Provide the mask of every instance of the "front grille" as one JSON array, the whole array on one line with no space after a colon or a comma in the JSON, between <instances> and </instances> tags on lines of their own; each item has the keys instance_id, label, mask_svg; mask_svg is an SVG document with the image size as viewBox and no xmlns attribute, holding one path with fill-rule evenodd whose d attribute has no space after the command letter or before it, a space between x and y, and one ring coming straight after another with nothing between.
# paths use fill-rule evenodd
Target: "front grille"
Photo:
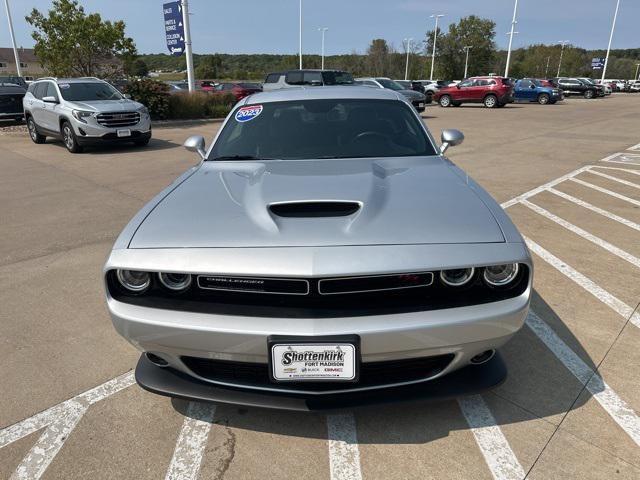
<instances>
[{"instance_id":1,"label":"front grille","mask_svg":"<svg viewBox=\"0 0 640 480\"><path fill-rule=\"evenodd\" d=\"M97 117L97 121L100 125L111 128L116 128L136 125L140 120L140 112L120 112L100 113Z\"/></svg>"},{"instance_id":2,"label":"front grille","mask_svg":"<svg viewBox=\"0 0 640 480\"><path fill-rule=\"evenodd\" d=\"M153 274L151 287L143 295L131 295L119 284L114 269L107 273L108 290L115 299L131 304L152 308L224 315L276 318L332 318L394 314L445 309L495 302L515 297L523 293L528 285L529 271L526 265L521 264L517 279L508 288L492 288L485 284L481 277L482 269L478 268L474 277L466 286L456 288L445 285L439 279L437 272L420 272L375 276L292 279L269 279L257 277L195 276L192 287L178 295L167 291ZM249 282L236 282L242 278ZM265 280L261 284L255 280ZM303 294L303 288L309 290Z\"/></svg>"},{"instance_id":3,"label":"front grille","mask_svg":"<svg viewBox=\"0 0 640 480\"><path fill-rule=\"evenodd\" d=\"M310 391L347 390L368 387L380 387L392 384L424 380L432 377L443 371L454 358L453 353L435 356L378 362L368 362L360 364L360 374L358 382L354 383L342 382L319 382L307 381L298 383L294 382L276 383L270 380L267 364L225 361L186 356L181 358L184 363L195 375L208 380L248 387L257 387L290 390Z\"/></svg>"}]
</instances>

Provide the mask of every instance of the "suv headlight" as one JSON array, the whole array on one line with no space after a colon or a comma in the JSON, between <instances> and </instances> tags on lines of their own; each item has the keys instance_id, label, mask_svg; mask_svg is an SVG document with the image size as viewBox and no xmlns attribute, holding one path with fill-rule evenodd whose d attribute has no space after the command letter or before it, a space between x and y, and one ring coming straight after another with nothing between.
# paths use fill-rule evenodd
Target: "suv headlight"
<instances>
[{"instance_id":1,"label":"suv headlight","mask_svg":"<svg viewBox=\"0 0 640 480\"><path fill-rule=\"evenodd\" d=\"M75 118L80 121L84 123L87 123L86 119L89 117L93 116L93 112L89 111L77 110L73 110L72 113Z\"/></svg>"},{"instance_id":2,"label":"suv headlight","mask_svg":"<svg viewBox=\"0 0 640 480\"><path fill-rule=\"evenodd\" d=\"M137 111L142 115L148 115L149 113L148 109L143 104Z\"/></svg>"}]
</instances>

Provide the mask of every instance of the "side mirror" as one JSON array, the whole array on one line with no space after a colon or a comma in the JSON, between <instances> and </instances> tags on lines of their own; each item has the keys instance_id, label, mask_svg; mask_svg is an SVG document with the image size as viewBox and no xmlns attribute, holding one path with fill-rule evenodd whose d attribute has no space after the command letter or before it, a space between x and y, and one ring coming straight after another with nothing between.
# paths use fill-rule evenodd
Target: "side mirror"
<instances>
[{"instance_id":1,"label":"side mirror","mask_svg":"<svg viewBox=\"0 0 640 480\"><path fill-rule=\"evenodd\" d=\"M440 153L444 154L447 149L451 146L455 146L461 144L464 140L464 134L460 131L456 129L446 129L442 131L441 138L442 143L440 149Z\"/></svg>"},{"instance_id":2,"label":"side mirror","mask_svg":"<svg viewBox=\"0 0 640 480\"><path fill-rule=\"evenodd\" d=\"M46 96L42 98L43 102L47 103L56 104L60 102L53 96Z\"/></svg>"},{"instance_id":3,"label":"side mirror","mask_svg":"<svg viewBox=\"0 0 640 480\"><path fill-rule=\"evenodd\" d=\"M536 86L532 84L531 86L530 84L530 88L532 89L535 89L536 87Z\"/></svg>"},{"instance_id":4,"label":"side mirror","mask_svg":"<svg viewBox=\"0 0 640 480\"><path fill-rule=\"evenodd\" d=\"M200 135L195 135L187 138L183 145L186 149L190 151L197 152L203 160L206 156L205 143L204 137Z\"/></svg>"},{"instance_id":5,"label":"side mirror","mask_svg":"<svg viewBox=\"0 0 640 480\"><path fill-rule=\"evenodd\" d=\"M461 88L460 84L456 84L456 88L459 89Z\"/></svg>"},{"instance_id":6,"label":"side mirror","mask_svg":"<svg viewBox=\"0 0 640 480\"><path fill-rule=\"evenodd\" d=\"M125 94L122 96L126 99L130 100L132 98L130 94L125 93Z\"/></svg>"}]
</instances>

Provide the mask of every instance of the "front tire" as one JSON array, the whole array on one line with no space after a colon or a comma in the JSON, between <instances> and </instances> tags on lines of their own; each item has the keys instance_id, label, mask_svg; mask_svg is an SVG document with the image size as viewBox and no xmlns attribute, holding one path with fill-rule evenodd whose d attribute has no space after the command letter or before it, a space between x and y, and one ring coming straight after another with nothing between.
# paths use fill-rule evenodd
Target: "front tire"
<instances>
[{"instance_id":1,"label":"front tire","mask_svg":"<svg viewBox=\"0 0 640 480\"><path fill-rule=\"evenodd\" d=\"M70 123L65 121L63 122L61 127L63 140L65 146L70 153L80 153L83 151L83 147L78 144L76 136Z\"/></svg>"},{"instance_id":2,"label":"front tire","mask_svg":"<svg viewBox=\"0 0 640 480\"><path fill-rule=\"evenodd\" d=\"M587 99L592 99L594 96L594 91L592 90L586 90L584 93L584 98Z\"/></svg>"},{"instance_id":3,"label":"front tire","mask_svg":"<svg viewBox=\"0 0 640 480\"><path fill-rule=\"evenodd\" d=\"M448 95L442 95L439 100L439 103L441 107L445 108L450 106L451 104L451 97Z\"/></svg>"},{"instance_id":4,"label":"front tire","mask_svg":"<svg viewBox=\"0 0 640 480\"><path fill-rule=\"evenodd\" d=\"M494 95L488 95L484 98L483 103L486 108L494 108L498 105L498 101L496 96Z\"/></svg>"},{"instance_id":5,"label":"front tire","mask_svg":"<svg viewBox=\"0 0 640 480\"><path fill-rule=\"evenodd\" d=\"M43 144L46 140L46 136L39 134L35 122L30 115L27 120L27 126L30 137L33 142L37 144Z\"/></svg>"},{"instance_id":6,"label":"front tire","mask_svg":"<svg viewBox=\"0 0 640 480\"><path fill-rule=\"evenodd\" d=\"M549 103L550 99L549 95L545 93L541 93L538 97L538 99L537 100L540 105L545 105Z\"/></svg>"}]
</instances>

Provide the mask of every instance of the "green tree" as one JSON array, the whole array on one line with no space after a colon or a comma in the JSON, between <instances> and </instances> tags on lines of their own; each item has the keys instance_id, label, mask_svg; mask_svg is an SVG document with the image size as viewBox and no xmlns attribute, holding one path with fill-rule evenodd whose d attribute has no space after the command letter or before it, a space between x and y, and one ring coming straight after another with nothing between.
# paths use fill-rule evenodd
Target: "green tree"
<instances>
[{"instance_id":1,"label":"green tree","mask_svg":"<svg viewBox=\"0 0 640 480\"><path fill-rule=\"evenodd\" d=\"M222 62L221 58L217 55L207 55L200 58L197 65L195 69L195 74L196 78L201 79L210 79L219 78L221 73Z\"/></svg>"},{"instance_id":2,"label":"green tree","mask_svg":"<svg viewBox=\"0 0 640 480\"><path fill-rule=\"evenodd\" d=\"M98 13L86 14L83 7L79 5L77 0L53 0L53 7L46 16L35 8L25 19L34 29L32 36L35 41L35 54L44 67L52 74L58 76L114 76L122 73L123 65L135 56L136 50L133 40L125 35L125 23L121 21L103 21Z\"/></svg>"},{"instance_id":3,"label":"green tree","mask_svg":"<svg viewBox=\"0 0 640 480\"><path fill-rule=\"evenodd\" d=\"M368 48L367 52L369 72L374 76L379 76L386 75L388 66L390 49L385 39L374 39Z\"/></svg>"},{"instance_id":4,"label":"green tree","mask_svg":"<svg viewBox=\"0 0 640 480\"><path fill-rule=\"evenodd\" d=\"M472 15L463 18L456 24L450 24L446 35L438 32L435 70L434 77L442 79L461 79L464 74L465 57L464 46L472 46L469 56L468 76L488 74L493 66L496 51L495 36L495 22ZM427 33L425 44L425 54L431 55L433 47L433 30ZM428 61L426 66L430 70L432 62Z\"/></svg>"},{"instance_id":5,"label":"green tree","mask_svg":"<svg viewBox=\"0 0 640 480\"><path fill-rule=\"evenodd\" d=\"M148 75L149 69L145 61L140 58L136 58L135 60L126 62L124 66L124 70L127 75L131 76L140 77L144 77Z\"/></svg>"}]
</instances>

